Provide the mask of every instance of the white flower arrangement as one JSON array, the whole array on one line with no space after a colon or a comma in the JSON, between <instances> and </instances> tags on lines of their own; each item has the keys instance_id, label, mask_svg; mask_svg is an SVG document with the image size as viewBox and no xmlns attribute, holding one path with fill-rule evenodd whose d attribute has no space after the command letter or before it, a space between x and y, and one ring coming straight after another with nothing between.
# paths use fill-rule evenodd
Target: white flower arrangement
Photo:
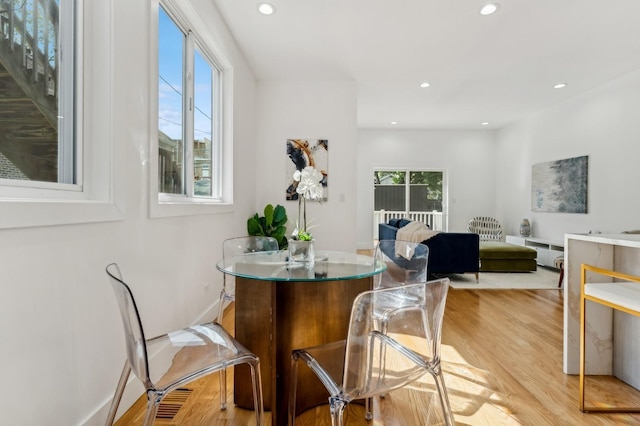
<instances>
[{"instance_id":1,"label":"white flower arrangement","mask_svg":"<svg viewBox=\"0 0 640 426\"><path fill-rule=\"evenodd\" d=\"M298 221L292 235L294 239L305 241L312 241L312 234L308 232L311 227L307 227L306 212L306 200L321 200L323 195L323 190L321 182L323 178L323 174L311 166L307 166L302 171L296 170L293 175L293 179L298 183L296 191L299 195L298 199L299 203L299 208Z\"/></svg>"}]
</instances>

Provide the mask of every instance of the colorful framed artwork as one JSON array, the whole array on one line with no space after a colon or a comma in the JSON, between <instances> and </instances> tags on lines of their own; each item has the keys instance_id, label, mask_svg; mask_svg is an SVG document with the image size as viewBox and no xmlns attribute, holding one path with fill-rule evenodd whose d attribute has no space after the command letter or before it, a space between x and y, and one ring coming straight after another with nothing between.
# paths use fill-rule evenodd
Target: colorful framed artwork
<instances>
[{"instance_id":1,"label":"colorful framed artwork","mask_svg":"<svg viewBox=\"0 0 640 426\"><path fill-rule=\"evenodd\" d=\"M286 170L286 200L298 200L298 195L296 189L297 182L293 181L293 175L295 170L301 170L310 165L322 173L323 177L322 181L323 195L319 201L324 201L328 200L328 140L324 139L313 140L307 139L287 139L286 144L287 163Z\"/></svg>"}]
</instances>

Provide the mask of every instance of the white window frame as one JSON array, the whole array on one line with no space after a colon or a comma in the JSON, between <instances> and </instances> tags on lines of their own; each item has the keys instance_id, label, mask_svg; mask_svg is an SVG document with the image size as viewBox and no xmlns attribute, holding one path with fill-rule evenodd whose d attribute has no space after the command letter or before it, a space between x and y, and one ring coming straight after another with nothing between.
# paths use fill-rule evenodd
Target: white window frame
<instances>
[{"instance_id":1,"label":"white window frame","mask_svg":"<svg viewBox=\"0 0 640 426\"><path fill-rule=\"evenodd\" d=\"M114 31L113 20L113 0L90 2L74 0L74 14L65 15L61 19L73 19L75 26L75 97L73 101L75 108L75 124L61 128L67 138L69 132L75 133L76 142L76 184L0 180L0 228L13 228L120 220L124 218L123 179L114 173L114 156L116 149L112 139L113 103L112 99L113 83L113 48L112 35ZM63 61L69 66L68 56L72 53L63 51ZM69 113L69 109L63 105L64 113Z\"/></svg>"},{"instance_id":2,"label":"white window frame","mask_svg":"<svg viewBox=\"0 0 640 426\"><path fill-rule=\"evenodd\" d=\"M153 218L233 212L233 159L232 155L233 125L233 66L207 26L189 3L178 0L152 0L150 43L150 93L154 94L150 103L150 119L149 206L149 215ZM220 132L218 139L212 135L212 154L214 161L215 176L211 176L218 182L212 181L212 185L219 185L219 197L192 196L181 194L169 194L159 192L158 183L158 68L158 16L160 4L189 37L194 37L201 54L206 56L220 71L220 99L217 99L220 113L218 125L214 131ZM185 161L193 161L193 147L189 146L185 155ZM192 194L192 185L186 184L187 193ZM188 97L188 88L184 92ZM185 122L185 126L192 125Z\"/></svg>"}]
</instances>

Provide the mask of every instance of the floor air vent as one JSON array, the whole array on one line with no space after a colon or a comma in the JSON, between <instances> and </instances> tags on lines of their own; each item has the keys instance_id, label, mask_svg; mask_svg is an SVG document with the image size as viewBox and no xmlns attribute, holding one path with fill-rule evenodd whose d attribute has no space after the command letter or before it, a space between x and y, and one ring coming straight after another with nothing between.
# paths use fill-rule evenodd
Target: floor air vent
<instances>
[{"instance_id":1,"label":"floor air vent","mask_svg":"<svg viewBox=\"0 0 640 426\"><path fill-rule=\"evenodd\" d=\"M190 395L193 391L192 389L182 388L178 388L173 391L164 398L160 404L156 415L156 419L160 419L169 420L173 419L178 412L182 407Z\"/></svg>"}]
</instances>

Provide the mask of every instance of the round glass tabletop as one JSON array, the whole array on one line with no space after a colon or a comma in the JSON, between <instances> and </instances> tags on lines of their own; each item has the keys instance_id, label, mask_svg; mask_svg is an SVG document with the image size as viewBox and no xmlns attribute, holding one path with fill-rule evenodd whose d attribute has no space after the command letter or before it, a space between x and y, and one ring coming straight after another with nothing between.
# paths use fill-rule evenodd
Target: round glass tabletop
<instances>
[{"instance_id":1,"label":"round glass tabletop","mask_svg":"<svg viewBox=\"0 0 640 426\"><path fill-rule=\"evenodd\" d=\"M383 272L386 268L385 262L376 262L372 257L354 253L331 251L319 251L315 253L314 261L305 263L301 262L290 262L288 250L260 252L242 254L221 260L217 264L217 269L226 274L244 278L275 281L323 281L357 279L372 276Z\"/></svg>"}]
</instances>

